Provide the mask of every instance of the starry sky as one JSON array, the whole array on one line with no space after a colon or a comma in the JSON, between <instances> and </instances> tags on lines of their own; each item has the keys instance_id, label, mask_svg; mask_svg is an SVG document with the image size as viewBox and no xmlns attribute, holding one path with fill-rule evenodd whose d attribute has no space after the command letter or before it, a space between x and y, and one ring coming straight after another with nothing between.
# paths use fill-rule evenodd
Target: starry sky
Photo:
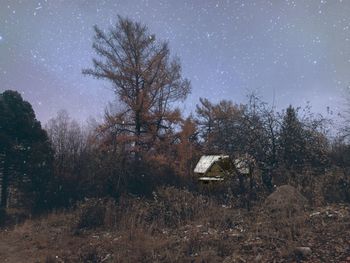
<instances>
[{"instance_id":1,"label":"starry sky","mask_svg":"<svg viewBox=\"0 0 350 263\"><path fill-rule=\"evenodd\" d=\"M158 39L168 41L173 55L180 57L183 68L183 76L191 80L192 92L182 107L186 115L194 109L200 97L205 97L215 102L221 99L229 99L238 103L245 102L247 92L256 91L263 99L279 108L283 108L289 105L302 106L310 101L314 111L324 113L328 105L335 112L341 110L344 94L350 82L350 0L344 0L275 0L271 1L227 0L85 0L0 0L0 92L9 89L19 90L27 101L31 102L39 120L44 123L61 109L67 109L71 116L77 120L84 121L90 116L100 119L108 102L115 100L110 84L81 74L82 69L91 67L94 54L92 47L93 25L97 24L101 29L106 29L116 22L118 14L145 23Z\"/></svg>"}]
</instances>

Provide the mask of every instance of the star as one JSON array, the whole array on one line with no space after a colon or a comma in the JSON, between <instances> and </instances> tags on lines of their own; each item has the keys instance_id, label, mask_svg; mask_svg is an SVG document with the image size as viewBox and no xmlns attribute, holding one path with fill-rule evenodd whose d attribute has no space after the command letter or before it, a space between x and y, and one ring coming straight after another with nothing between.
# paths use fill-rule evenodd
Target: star
<instances>
[{"instance_id":1,"label":"star","mask_svg":"<svg viewBox=\"0 0 350 263\"><path fill-rule=\"evenodd\" d=\"M67 109L73 117L82 121L90 116L97 117L116 95L110 90L113 86L82 75L81 70L92 65L92 60L96 55L92 49L93 33L93 24L107 31L115 26L117 15L130 18L147 26L150 40L169 42L170 55L181 59L182 75L192 82L192 95L184 102L187 106L185 115L194 111L200 97L206 97L215 102L225 98L236 103L245 103L245 94L248 89L258 89L263 99L269 101L274 89L279 91L276 100L280 108L286 107L290 104L299 104L298 98L306 96L312 103L315 110L322 110L324 103L330 95L334 98L329 106L335 105L336 98L342 99L341 92L333 88L332 79L340 80L339 90L344 89L346 83L350 83L350 76L348 68L350 64L350 21L348 14L350 10L350 2L339 0L332 2L325 0L300 2L293 0L276 2L269 0L265 4L255 0L216 1L204 0L194 3L188 0L168 1L133 1L113 0L94 1L78 0L63 4L62 1L34 0L8 1L0 11L0 53L3 57L0 61L0 76L6 74L0 89L16 89L24 93L27 101L42 102L42 107L37 103L33 104L39 119L44 123L60 109ZM314 97L310 91L316 85L324 102ZM280 96L291 92L292 96Z\"/></svg>"}]
</instances>

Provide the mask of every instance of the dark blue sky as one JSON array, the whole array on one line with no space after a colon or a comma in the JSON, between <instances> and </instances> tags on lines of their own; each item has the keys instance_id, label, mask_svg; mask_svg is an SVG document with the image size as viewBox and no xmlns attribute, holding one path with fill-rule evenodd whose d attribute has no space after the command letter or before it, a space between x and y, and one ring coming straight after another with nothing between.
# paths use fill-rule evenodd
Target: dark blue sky
<instances>
[{"instance_id":1,"label":"dark blue sky","mask_svg":"<svg viewBox=\"0 0 350 263\"><path fill-rule=\"evenodd\" d=\"M94 55L91 47L93 34L92 26L96 24L105 29L115 22L118 14L146 23L158 39L169 41L172 53L180 57L183 68L183 75L192 81L192 93L186 101L183 107L187 113L193 110L200 97L206 97L214 101L222 99L230 99L238 103L243 102L248 91L257 91L268 103L274 100L277 107L281 108L290 105L303 106L309 100L315 111L325 112L328 105L336 112L343 106L345 90L349 88L350 78L350 1L343 0L299 1L233 1L195 0L191 1L131 0L44 0L40 1L20 0L0 0L0 91L11 89L19 90L27 100L31 102L37 114L39 120L45 122L60 109L67 109L71 116L79 120L84 120L90 116L100 117L107 103L113 99L109 83L95 80L81 74L81 69L91 67L91 60Z\"/></svg>"}]
</instances>

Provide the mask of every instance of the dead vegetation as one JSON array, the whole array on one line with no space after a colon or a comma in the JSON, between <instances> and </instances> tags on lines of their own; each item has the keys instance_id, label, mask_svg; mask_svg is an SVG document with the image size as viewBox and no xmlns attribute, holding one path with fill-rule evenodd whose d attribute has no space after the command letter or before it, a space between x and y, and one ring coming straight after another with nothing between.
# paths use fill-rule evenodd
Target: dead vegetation
<instances>
[{"instance_id":1,"label":"dead vegetation","mask_svg":"<svg viewBox=\"0 0 350 263\"><path fill-rule=\"evenodd\" d=\"M340 204L315 208L311 209L307 204L307 200L292 186L282 186L269 196L264 203L255 206L252 211L229 206L209 197L174 188L162 188L153 193L153 199L144 199L128 196L122 196L118 203L110 199L90 199L80 203L73 211L57 212L36 219L30 219L10 229L3 229L0 235L0 257L8 262L23 262L23 257L28 262L297 262L345 262L350 255L350 206Z\"/></svg>"}]
</instances>

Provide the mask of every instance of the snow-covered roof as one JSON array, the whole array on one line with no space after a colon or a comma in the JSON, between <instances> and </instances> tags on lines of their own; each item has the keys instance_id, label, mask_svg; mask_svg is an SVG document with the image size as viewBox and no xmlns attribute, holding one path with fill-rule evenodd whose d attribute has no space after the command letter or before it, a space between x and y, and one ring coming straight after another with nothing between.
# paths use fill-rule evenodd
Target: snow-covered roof
<instances>
[{"instance_id":1,"label":"snow-covered roof","mask_svg":"<svg viewBox=\"0 0 350 263\"><path fill-rule=\"evenodd\" d=\"M196 166L194 170L195 173L203 174L206 173L215 162L224 159L229 158L229 156L227 155L209 155L205 156L202 156Z\"/></svg>"},{"instance_id":2,"label":"snow-covered roof","mask_svg":"<svg viewBox=\"0 0 350 263\"><path fill-rule=\"evenodd\" d=\"M199 177L198 180L203 181L222 181L225 179L221 177Z\"/></svg>"}]
</instances>

